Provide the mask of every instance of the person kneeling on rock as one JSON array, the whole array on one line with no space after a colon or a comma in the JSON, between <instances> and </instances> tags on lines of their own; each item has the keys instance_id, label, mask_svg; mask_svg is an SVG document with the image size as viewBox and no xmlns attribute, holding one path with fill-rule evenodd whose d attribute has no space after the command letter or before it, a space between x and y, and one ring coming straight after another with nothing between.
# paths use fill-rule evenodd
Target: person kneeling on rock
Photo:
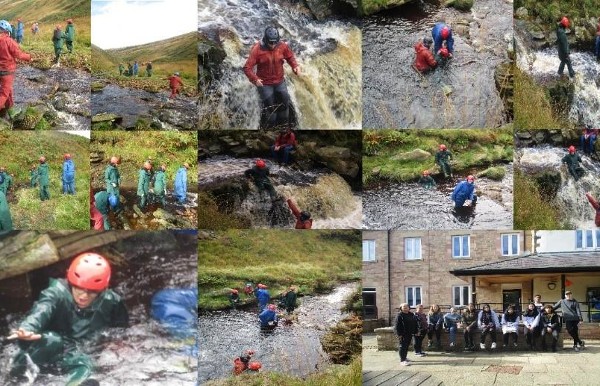
<instances>
[{"instance_id":1,"label":"person kneeling on rock","mask_svg":"<svg viewBox=\"0 0 600 386\"><path fill-rule=\"evenodd\" d=\"M252 350L246 350L238 357L234 359L234 367L233 371L234 375L239 375L246 371L259 371L262 366L260 362L250 362L251 358L256 352Z\"/></svg>"},{"instance_id":2,"label":"person kneeling on rock","mask_svg":"<svg viewBox=\"0 0 600 386\"><path fill-rule=\"evenodd\" d=\"M269 168L264 160L260 159L255 161L255 165L250 169L247 169L244 173L247 178L251 178L256 186L259 190L261 192L265 190L268 192L271 199L273 201L277 200L277 193L274 188L269 177L270 176L270 172Z\"/></svg>"},{"instance_id":3,"label":"person kneeling on rock","mask_svg":"<svg viewBox=\"0 0 600 386\"><path fill-rule=\"evenodd\" d=\"M275 304L269 304L259 315L261 329L266 330L272 330L277 327L278 321L276 310L277 308Z\"/></svg>"},{"instance_id":4,"label":"person kneeling on rock","mask_svg":"<svg viewBox=\"0 0 600 386\"><path fill-rule=\"evenodd\" d=\"M430 49L432 42L432 40L428 38L424 38L422 42L418 42L414 47L416 55L415 60L412 66L416 70L421 73L426 73L436 68L438 64L435 59Z\"/></svg>"},{"instance_id":5,"label":"person kneeling on rock","mask_svg":"<svg viewBox=\"0 0 600 386\"><path fill-rule=\"evenodd\" d=\"M563 157L561 161L562 163L566 163L570 174L574 177L575 181L577 181L584 175L585 171L580 165L582 161L581 157L576 153L575 147L571 145L568 149L568 154Z\"/></svg>"},{"instance_id":6,"label":"person kneeling on rock","mask_svg":"<svg viewBox=\"0 0 600 386\"><path fill-rule=\"evenodd\" d=\"M475 193L474 176L469 175L466 180L462 181L456 185L452 194L451 198L455 203L455 208L457 209L462 208L466 200L470 200L472 206L476 204L477 200L477 197Z\"/></svg>"}]
</instances>

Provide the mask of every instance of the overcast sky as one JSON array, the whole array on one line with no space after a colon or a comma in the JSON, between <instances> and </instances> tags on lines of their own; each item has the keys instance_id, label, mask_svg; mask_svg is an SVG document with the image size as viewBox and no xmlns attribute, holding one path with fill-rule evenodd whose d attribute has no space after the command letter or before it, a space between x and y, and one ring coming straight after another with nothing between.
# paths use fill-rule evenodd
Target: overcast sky
<instances>
[{"instance_id":1,"label":"overcast sky","mask_svg":"<svg viewBox=\"0 0 600 386\"><path fill-rule=\"evenodd\" d=\"M119 48L144 44L177 36L197 30L198 23L197 0L143 0L137 1L115 0L92 0L92 43L103 49Z\"/></svg>"}]
</instances>

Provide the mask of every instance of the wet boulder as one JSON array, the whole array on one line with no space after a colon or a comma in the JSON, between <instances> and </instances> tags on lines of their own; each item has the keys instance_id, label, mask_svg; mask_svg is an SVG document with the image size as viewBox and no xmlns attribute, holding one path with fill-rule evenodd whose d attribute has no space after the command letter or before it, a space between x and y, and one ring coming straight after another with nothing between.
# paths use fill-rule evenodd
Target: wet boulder
<instances>
[{"instance_id":1,"label":"wet boulder","mask_svg":"<svg viewBox=\"0 0 600 386\"><path fill-rule=\"evenodd\" d=\"M473 6L474 2L474 0L447 0L444 5L448 7L452 7L458 10L466 12L466 11L470 11Z\"/></svg>"},{"instance_id":2,"label":"wet boulder","mask_svg":"<svg viewBox=\"0 0 600 386\"><path fill-rule=\"evenodd\" d=\"M500 166L496 167L491 167L486 169L479 173L478 174L479 177L486 177L493 180L499 181L503 179L506 173L506 171L504 167Z\"/></svg>"},{"instance_id":3,"label":"wet boulder","mask_svg":"<svg viewBox=\"0 0 600 386\"><path fill-rule=\"evenodd\" d=\"M386 9L390 9L410 2L414 0L363 0L359 12L364 15L370 15Z\"/></svg>"},{"instance_id":4,"label":"wet boulder","mask_svg":"<svg viewBox=\"0 0 600 386\"><path fill-rule=\"evenodd\" d=\"M93 116L92 117L92 123L107 122L119 122L123 118L118 115L110 113L100 113L102 114L97 114Z\"/></svg>"},{"instance_id":5,"label":"wet boulder","mask_svg":"<svg viewBox=\"0 0 600 386\"><path fill-rule=\"evenodd\" d=\"M199 84L210 84L214 79L218 79L221 74L220 65L227 56L224 49L211 40L210 40L201 34L199 36L198 50Z\"/></svg>"},{"instance_id":6,"label":"wet boulder","mask_svg":"<svg viewBox=\"0 0 600 386\"><path fill-rule=\"evenodd\" d=\"M92 93L96 92L100 92L104 89L105 85L103 82L99 82L95 81L91 83L91 91Z\"/></svg>"},{"instance_id":7,"label":"wet boulder","mask_svg":"<svg viewBox=\"0 0 600 386\"><path fill-rule=\"evenodd\" d=\"M401 153L393 157L392 158L392 159L402 161L424 161L431 158L432 154L428 152L421 149L415 149L409 152Z\"/></svg>"}]
</instances>

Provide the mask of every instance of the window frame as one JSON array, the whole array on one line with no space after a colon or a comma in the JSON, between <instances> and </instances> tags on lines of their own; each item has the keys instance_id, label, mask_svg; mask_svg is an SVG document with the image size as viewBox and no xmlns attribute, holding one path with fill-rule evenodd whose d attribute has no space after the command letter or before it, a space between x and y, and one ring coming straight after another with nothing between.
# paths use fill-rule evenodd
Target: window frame
<instances>
[{"instance_id":1,"label":"window frame","mask_svg":"<svg viewBox=\"0 0 600 386\"><path fill-rule=\"evenodd\" d=\"M362 257L362 262L375 262L377 261L376 248L376 240L374 239L363 239L362 242L363 242ZM369 255L369 259L365 259L365 245L369 245L368 249ZM370 245L370 244L372 243L372 249ZM371 253L372 251L372 255L371 257Z\"/></svg>"},{"instance_id":2,"label":"window frame","mask_svg":"<svg viewBox=\"0 0 600 386\"><path fill-rule=\"evenodd\" d=\"M502 256L518 256L520 252L520 234L518 233L502 233L500 236L501 240L500 247ZM507 237L508 243L507 253L505 255L504 250L504 238ZM514 248L513 239L516 235L516 253L511 253Z\"/></svg>"},{"instance_id":3,"label":"window frame","mask_svg":"<svg viewBox=\"0 0 600 386\"><path fill-rule=\"evenodd\" d=\"M422 238L420 237L405 237L404 240L404 260L412 261L413 260L422 260ZM407 252L407 246L409 245L409 241L411 241L411 244L414 250L414 241L418 241L418 257L413 257L409 258Z\"/></svg>"},{"instance_id":4,"label":"window frame","mask_svg":"<svg viewBox=\"0 0 600 386\"><path fill-rule=\"evenodd\" d=\"M416 305L421 304L422 304L423 294L423 286L419 285L411 285L409 286L405 286L404 294L405 296L405 302L412 308L416 307ZM413 292L413 305L409 300L409 291ZM419 295L419 301L417 301L416 290L417 289L418 289Z\"/></svg>"},{"instance_id":5,"label":"window frame","mask_svg":"<svg viewBox=\"0 0 600 386\"><path fill-rule=\"evenodd\" d=\"M472 302L472 295L471 286L469 285L452 285L451 294L452 300L451 302L453 307L463 307L468 306L469 303ZM455 298L455 290L456 288L460 288L460 297L463 302L463 304L454 304ZM463 298L465 287L467 290L467 299L462 299Z\"/></svg>"},{"instance_id":6,"label":"window frame","mask_svg":"<svg viewBox=\"0 0 600 386\"><path fill-rule=\"evenodd\" d=\"M471 249L470 242L471 235L469 234L465 234L463 235L452 235L451 238L451 245L452 243L451 250L452 258L455 259L467 259L471 257L470 253ZM455 255L455 249L454 247L455 239L457 239L460 238L460 255ZM468 250L466 255L464 255L463 247L464 243L463 240L466 236L467 240L467 248Z\"/></svg>"}]
</instances>

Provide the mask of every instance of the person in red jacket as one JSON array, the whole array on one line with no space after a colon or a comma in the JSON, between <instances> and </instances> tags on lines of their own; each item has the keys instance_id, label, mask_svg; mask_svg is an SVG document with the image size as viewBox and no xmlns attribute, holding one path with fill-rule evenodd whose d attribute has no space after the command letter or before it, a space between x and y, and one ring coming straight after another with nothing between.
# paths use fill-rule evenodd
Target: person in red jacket
<instances>
[{"instance_id":1,"label":"person in red jacket","mask_svg":"<svg viewBox=\"0 0 600 386\"><path fill-rule=\"evenodd\" d=\"M179 72L175 72L173 75L168 78L169 82L169 86L171 90L171 93L169 97L170 99L174 99L177 93L178 95L183 88L183 83L180 76Z\"/></svg>"},{"instance_id":2,"label":"person in red jacket","mask_svg":"<svg viewBox=\"0 0 600 386\"><path fill-rule=\"evenodd\" d=\"M289 207L296 219L295 229L311 229L313 221L309 212L305 211L300 211L293 201L291 199L287 199L287 203Z\"/></svg>"},{"instance_id":3,"label":"person in red jacket","mask_svg":"<svg viewBox=\"0 0 600 386\"><path fill-rule=\"evenodd\" d=\"M280 36L278 30L272 26L266 28L264 34L262 41L255 43L251 49L250 54L243 68L245 74L252 84L256 85L266 114L268 127L273 127L279 124L287 124L289 116L289 107L290 99L284 79L284 72L283 65L285 61L289 64L296 75L300 75L300 68L296 61L294 54L286 42L280 41ZM253 71L256 65L256 72Z\"/></svg>"},{"instance_id":4,"label":"person in red jacket","mask_svg":"<svg viewBox=\"0 0 600 386\"><path fill-rule=\"evenodd\" d=\"M276 139L274 145L270 146L272 156L277 162L281 164L282 162L286 165L290 163L290 152L296 148L297 144L296 138L291 128L287 128L281 129Z\"/></svg>"},{"instance_id":5,"label":"person in red jacket","mask_svg":"<svg viewBox=\"0 0 600 386\"><path fill-rule=\"evenodd\" d=\"M600 204L589 192L585 194L588 200L592 206L596 211L595 221L595 225L600 228Z\"/></svg>"},{"instance_id":6,"label":"person in red jacket","mask_svg":"<svg viewBox=\"0 0 600 386\"><path fill-rule=\"evenodd\" d=\"M437 63L430 49L432 42L431 38L424 38L422 42L418 42L415 46L416 57L413 66L416 70L422 73L425 73L436 68Z\"/></svg>"},{"instance_id":7,"label":"person in red jacket","mask_svg":"<svg viewBox=\"0 0 600 386\"><path fill-rule=\"evenodd\" d=\"M22 51L17 43L10 36L12 29L10 23L5 20L0 20L0 115L4 116L8 115L11 120L18 114L17 110L12 108L14 104L13 97L13 85L16 67L16 60L31 61L31 55Z\"/></svg>"}]
</instances>

